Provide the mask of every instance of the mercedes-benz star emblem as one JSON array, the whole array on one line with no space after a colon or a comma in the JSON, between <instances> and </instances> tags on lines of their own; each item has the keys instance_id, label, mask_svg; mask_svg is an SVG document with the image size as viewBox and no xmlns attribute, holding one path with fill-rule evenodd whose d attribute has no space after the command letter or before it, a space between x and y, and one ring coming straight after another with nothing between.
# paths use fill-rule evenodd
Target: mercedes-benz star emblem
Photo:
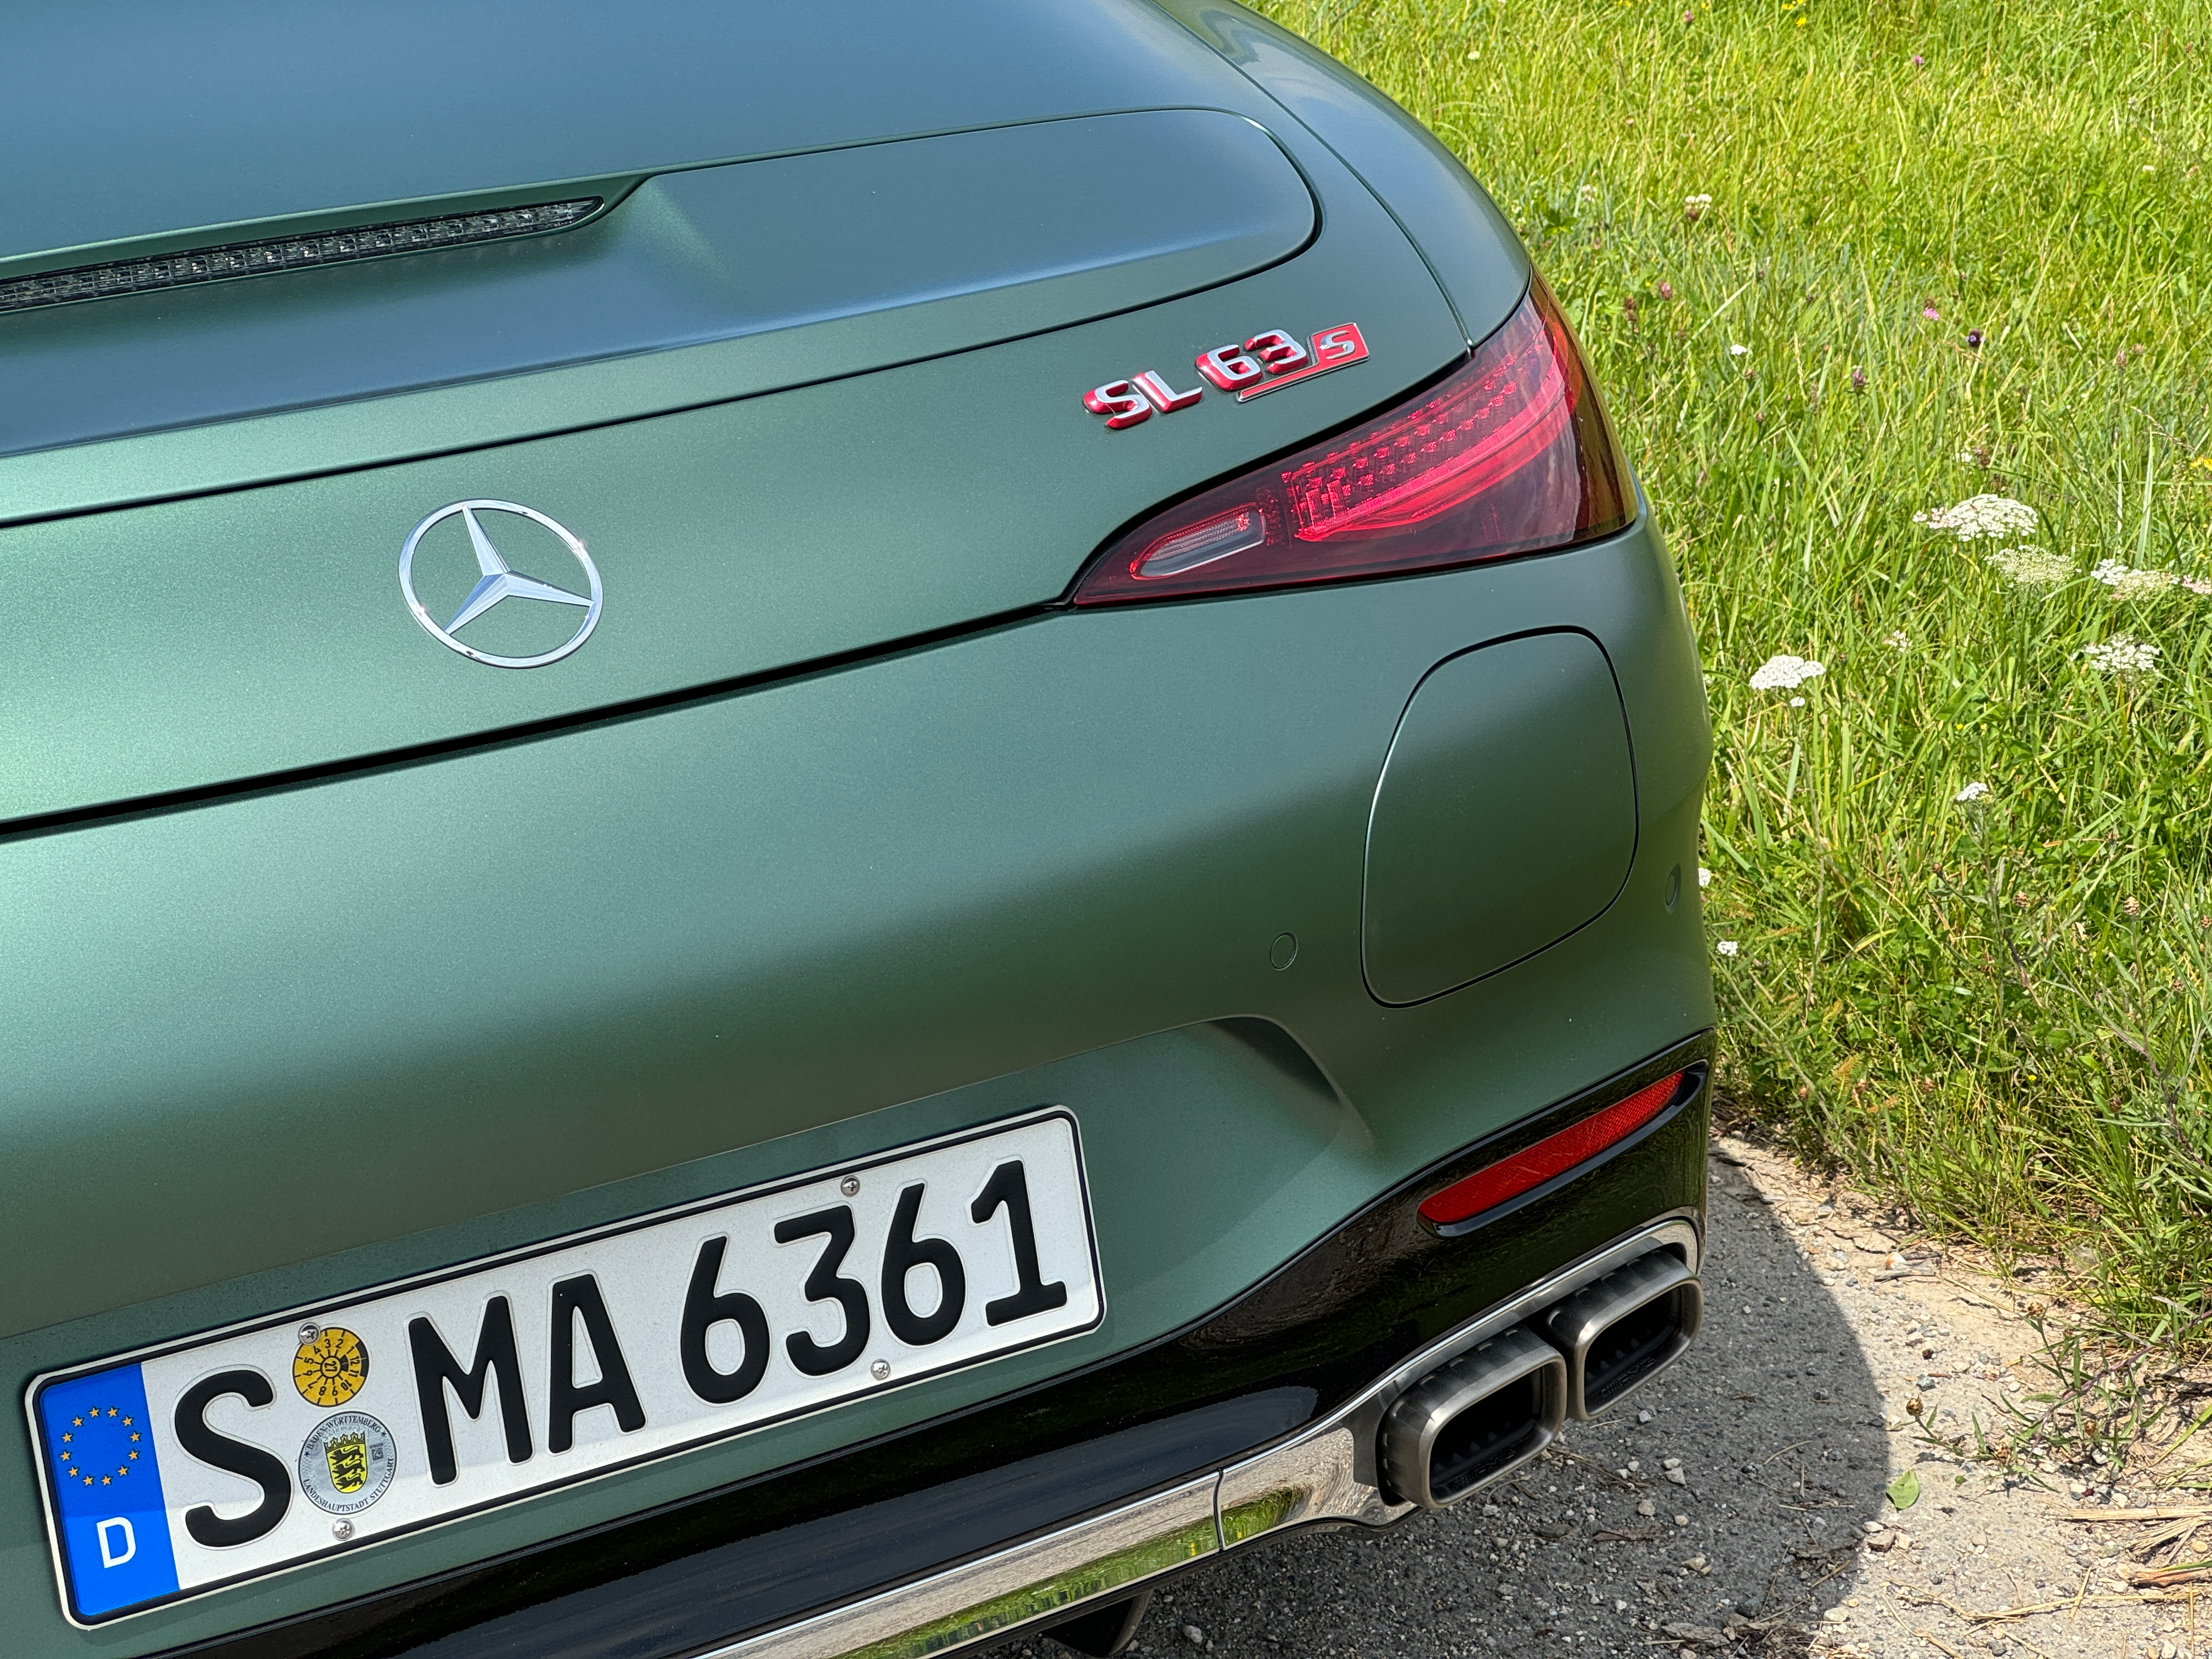
<instances>
[{"instance_id":1,"label":"mercedes-benz star emblem","mask_svg":"<svg viewBox=\"0 0 2212 1659\"><path fill-rule=\"evenodd\" d=\"M449 648L477 662L507 668L532 668L556 661L576 651L591 634L601 613L603 592L600 577L581 540L550 517L517 503L492 500L468 500L441 507L422 520L406 538L399 562L399 581L408 607L422 628ZM508 599L521 599L582 609L583 617L570 636L556 648L530 656L501 655L481 650L457 637L462 629ZM434 527L456 514L464 521L481 576L453 617L442 624L434 619L416 592L413 565L419 544ZM478 518L484 514L514 514L543 527L555 535L580 564L588 586L587 596L516 572L495 546Z\"/></svg>"}]
</instances>

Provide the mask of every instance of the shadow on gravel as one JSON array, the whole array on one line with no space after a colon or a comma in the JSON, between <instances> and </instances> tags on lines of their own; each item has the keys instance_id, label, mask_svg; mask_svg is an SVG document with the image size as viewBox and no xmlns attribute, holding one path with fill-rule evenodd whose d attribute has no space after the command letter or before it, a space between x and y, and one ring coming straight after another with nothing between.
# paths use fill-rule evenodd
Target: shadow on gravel
<instances>
[{"instance_id":1,"label":"shadow on gravel","mask_svg":"<svg viewBox=\"0 0 2212 1659\"><path fill-rule=\"evenodd\" d=\"M1712 1162L1706 1325L1700 1340L1674 1368L1596 1423L1570 1424L1559 1450L1454 1509L1417 1516L1387 1534L1353 1529L1297 1535L1216 1563L1160 1590L1143 1623L1135 1650L1150 1655L1209 1651L1230 1658L1337 1655L1388 1659L1508 1652L1650 1656L1656 1650L1799 1655L1860 1577L1862 1523L1880 1517L1888 1474L1883 1402L1849 1323L1771 1211L1734 1167ZM994 1659L1063 1655L1058 1644L1034 1638L1000 1645Z\"/></svg>"}]
</instances>

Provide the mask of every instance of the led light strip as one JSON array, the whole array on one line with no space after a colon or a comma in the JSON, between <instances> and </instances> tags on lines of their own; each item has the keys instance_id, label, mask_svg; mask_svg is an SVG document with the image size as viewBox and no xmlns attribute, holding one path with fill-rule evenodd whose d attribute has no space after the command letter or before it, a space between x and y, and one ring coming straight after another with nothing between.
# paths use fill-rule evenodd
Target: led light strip
<instances>
[{"instance_id":1,"label":"led light strip","mask_svg":"<svg viewBox=\"0 0 2212 1659\"><path fill-rule=\"evenodd\" d=\"M304 236L273 238L143 258L91 265L0 281L0 312L9 312L471 244L570 228L596 213L604 198L590 198L355 228Z\"/></svg>"}]
</instances>

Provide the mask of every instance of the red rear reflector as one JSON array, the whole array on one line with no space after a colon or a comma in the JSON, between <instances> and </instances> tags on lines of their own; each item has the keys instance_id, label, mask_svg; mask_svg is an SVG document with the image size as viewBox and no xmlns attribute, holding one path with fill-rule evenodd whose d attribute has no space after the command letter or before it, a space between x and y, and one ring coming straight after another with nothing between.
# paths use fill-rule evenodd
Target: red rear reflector
<instances>
[{"instance_id":1,"label":"red rear reflector","mask_svg":"<svg viewBox=\"0 0 2212 1659\"><path fill-rule=\"evenodd\" d=\"M1446 1225L1466 1220L1545 1183L1621 1141L1653 1120L1677 1097L1685 1073L1680 1071L1430 1197L1419 1207L1420 1215L1437 1224Z\"/></svg>"},{"instance_id":2,"label":"red rear reflector","mask_svg":"<svg viewBox=\"0 0 2212 1659\"><path fill-rule=\"evenodd\" d=\"M1538 278L1516 313L1446 380L1389 413L1170 508L1120 539L1079 585L1073 602L1084 605L1437 568L1588 541L1626 526L1634 512L1626 466L1587 377L1579 349L1548 291Z\"/></svg>"}]
</instances>

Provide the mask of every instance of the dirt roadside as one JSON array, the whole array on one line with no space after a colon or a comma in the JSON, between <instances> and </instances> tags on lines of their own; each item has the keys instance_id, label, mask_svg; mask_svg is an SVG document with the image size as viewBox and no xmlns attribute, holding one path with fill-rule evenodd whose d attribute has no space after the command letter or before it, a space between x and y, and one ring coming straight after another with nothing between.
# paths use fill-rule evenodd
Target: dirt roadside
<instances>
[{"instance_id":1,"label":"dirt roadside","mask_svg":"<svg viewBox=\"0 0 2212 1659\"><path fill-rule=\"evenodd\" d=\"M2039 1341L2024 1313L2033 1289L1905 1252L1873 1210L1811 1181L1787 1160L1727 1138L1714 1144L1706 1332L1688 1356L1606 1421L1571 1425L1561 1447L1500 1489L1376 1536L1353 1531L1293 1537L1173 1583L1154 1600L1136 1649L1147 1656L1358 1656L1365 1659L1519 1654L1865 1656L2098 1656L2100 1659L2212 1657L2212 1581L2200 1619L2191 1587L2146 1591L2129 1585L2130 1547L2155 1530L2148 1516L2121 1520L2133 1497L2070 1482L2054 1467L2005 1474L1931 1445L1922 1422L1944 1435L2006 1419L2002 1403L2037 1391ZM998 1659L1066 1651L1033 1638L998 1647ZM1900 1511L1888 1490L1909 1469L1919 1494Z\"/></svg>"}]
</instances>

